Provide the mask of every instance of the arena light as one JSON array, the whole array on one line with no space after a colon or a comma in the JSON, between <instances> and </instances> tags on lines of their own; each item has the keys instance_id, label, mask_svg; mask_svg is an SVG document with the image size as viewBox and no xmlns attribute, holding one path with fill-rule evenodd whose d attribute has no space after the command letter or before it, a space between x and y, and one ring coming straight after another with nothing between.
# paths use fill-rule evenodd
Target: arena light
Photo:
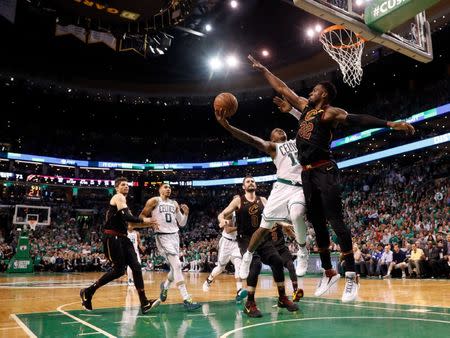
<instances>
[{"instance_id":1,"label":"arena light","mask_svg":"<svg viewBox=\"0 0 450 338\"><path fill-rule=\"evenodd\" d=\"M234 55L228 55L226 59L226 62L228 66L232 68L236 68L238 66L239 62L236 56Z\"/></svg>"},{"instance_id":2,"label":"arena light","mask_svg":"<svg viewBox=\"0 0 450 338\"><path fill-rule=\"evenodd\" d=\"M205 27L205 31L210 32L212 30L212 26L210 24L206 24Z\"/></svg>"},{"instance_id":3,"label":"arena light","mask_svg":"<svg viewBox=\"0 0 450 338\"><path fill-rule=\"evenodd\" d=\"M263 55L261 56L268 57L269 55L269 51L265 49L263 50L262 50L261 54Z\"/></svg>"},{"instance_id":4,"label":"arena light","mask_svg":"<svg viewBox=\"0 0 450 338\"><path fill-rule=\"evenodd\" d=\"M312 38L314 35L314 30L310 28L306 31L306 35L310 38Z\"/></svg>"},{"instance_id":5,"label":"arena light","mask_svg":"<svg viewBox=\"0 0 450 338\"><path fill-rule=\"evenodd\" d=\"M232 0L231 2L230 0L230 4L231 8L235 9L236 8L238 7L238 2L236 0Z\"/></svg>"},{"instance_id":6,"label":"arena light","mask_svg":"<svg viewBox=\"0 0 450 338\"><path fill-rule=\"evenodd\" d=\"M315 27L315 31L316 33L320 33L322 30L322 26L320 24L316 24Z\"/></svg>"},{"instance_id":7,"label":"arena light","mask_svg":"<svg viewBox=\"0 0 450 338\"><path fill-rule=\"evenodd\" d=\"M209 65L211 69L211 70L215 71L220 70L223 66L223 64L221 60L217 57L214 57L209 60Z\"/></svg>"}]
</instances>

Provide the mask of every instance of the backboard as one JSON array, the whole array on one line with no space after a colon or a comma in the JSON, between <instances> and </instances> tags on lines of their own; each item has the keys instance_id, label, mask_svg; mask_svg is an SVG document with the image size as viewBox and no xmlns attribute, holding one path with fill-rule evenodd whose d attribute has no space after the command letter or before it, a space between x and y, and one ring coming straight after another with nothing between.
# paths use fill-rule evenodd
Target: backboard
<instances>
[{"instance_id":1,"label":"backboard","mask_svg":"<svg viewBox=\"0 0 450 338\"><path fill-rule=\"evenodd\" d=\"M366 7L374 5L375 1L359 0L293 0L294 4L298 7L318 17L335 24L343 26L357 34L361 35L366 41L370 41L389 48L421 62L426 63L432 61L433 55L430 26L426 18L425 11L418 13L413 18L402 23L386 32L382 32L372 29L366 24L365 19L372 15L372 11L364 14ZM385 0L384 3L380 0L377 1L382 5L389 6L393 4L400 4L412 2L411 0ZM436 0L423 0L421 4L427 3L429 6L439 1ZM393 18L394 25L390 26L395 26L395 18Z\"/></svg>"},{"instance_id":2,"label":"backboard","mask_svg":"<svg viewBox=\"0 0 450 338\"><path fill-rule=\"evenodd\" d=\"M37 225L50 225L50 218L51 208L46 206L26 205L16 205L14 214L13 219L13 224L20 224L24 225L26 224L30 224L30 221L36 221Z\"/></svg>"}]
</instances>

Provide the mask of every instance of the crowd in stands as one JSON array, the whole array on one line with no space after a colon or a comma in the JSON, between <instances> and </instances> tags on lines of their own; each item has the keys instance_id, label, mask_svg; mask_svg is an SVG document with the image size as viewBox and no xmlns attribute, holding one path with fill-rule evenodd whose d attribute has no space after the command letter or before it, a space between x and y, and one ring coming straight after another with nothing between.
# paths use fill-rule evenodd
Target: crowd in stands
<instances>
[{"instance_id":1,"label":"crowd in stands","mask_svg":"<svg viewBox=\"0 0 450 338\"><path fill-rule=\"evenodd\" d=\"M354 249L358 272L363 276L374 277L398 275L436 278L449 276L450 233L450 183L448 173L450 168L447 150L435 151L412 164L402 165L399 160L383 166L373 166L368 169L342 173L343 202L345 221L351 228L354 241ZM46 203L52 207L52 225L39 227L32 235L32 253L37 271L100 271L110 268L102 252L101 229L103 217L110 195L97 190L96 194L84 194L75 198L71 203L48 199ZM217 245L220 234L216 216L241 189L240 185L230 186L197 188L187 187L177 187L173 189L173 197L180 203L188 204L191 210L188 224L180 229L181 259L186 271L210 271L217 260ZM143 229L140 234L146 251L142 253L143 267L149 270L167 268L165 261L157 252L152 231ZM8 232L1 231L0 258L3 262L13 255L17 241L17 230L13 225ZM314 232L309 226L307 238L308 249L313 253L317 251ZM141 201L129 201L134 214L138 214L148 195L144 193ZM266 196L270 193L271 183L258 185L259 195ZM334 233L330 228L331 249L339 252L339 244ZM80 214L81 207L94 210L89 216ZM397 261L399 249L404 255L401 262ZM291 251L296 252L296 243L289 243ZM2 199L2 204L12 202Z\"/></svg>"}]
</instances>

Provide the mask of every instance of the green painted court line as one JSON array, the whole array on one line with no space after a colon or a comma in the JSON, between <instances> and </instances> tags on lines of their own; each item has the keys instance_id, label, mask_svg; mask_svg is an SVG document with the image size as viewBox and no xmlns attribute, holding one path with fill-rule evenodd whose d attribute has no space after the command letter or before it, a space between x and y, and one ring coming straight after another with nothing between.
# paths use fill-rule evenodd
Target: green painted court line
<instances>
[{"instance_id":1,"label":"green painted court line","mask_svg":"<svg viewBox=\"0 0 450 338\"><path fill-rule=\"evenodd\" d=\"M427 338L431 336L447 336L450 328L449 308L387 304L383 303L359 302L352 304L344 304L337 300L331 299L305 298L300 301L300 310L291 314L285 309L272 308L277 299L271 298L257 298L257 304L263 314L263 318L250 318L242 313L242 304L238 305L233 301L215 301L204 303L200 311L186 312L182 304L165 304L158 307L148 316L139 315L139 307L109 308L97 309L90 313L80 310L65 311L71 318L76 317L79 324L63 325L60 324L71 320L66 317L53 316L55 313L37 313L17 315L37 337L60 337L62 332L64 337L74 337L83 335L103 335L100 330L114 337L197 337L201 338L242 336L259 338L264 337L303 336L326 337L402 337ZM86 323L95 327L94 332ZM92 314L96 316L81 316L84 314Z\"/></svg>"}]
</instances>

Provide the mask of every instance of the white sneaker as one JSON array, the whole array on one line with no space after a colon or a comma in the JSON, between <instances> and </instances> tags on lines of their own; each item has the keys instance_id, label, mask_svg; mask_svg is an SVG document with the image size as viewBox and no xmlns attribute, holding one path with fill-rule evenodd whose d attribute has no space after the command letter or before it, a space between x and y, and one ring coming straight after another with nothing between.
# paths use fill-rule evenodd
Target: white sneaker
<instances>
[{"instance_id":1,"label":"white sneaker","mask_svg":"<svg viewBox=\"0 0 450 338\"><path fill-rule=\"evenodd\" d=\"M253 256L253 254L247 251L243 256L242 260L240 265L239 276L241 279L245 279L248 277L249 271Z\"/></svg>"},{"instance_id":2,"label":"white sneaker","mask_svg":"<svg viewBox=\"0 0 450 338\"><path fill-rule=\"evenodd\" d=\"M402 275L402 279L405 279L406 277L406 275L403 271Z\"/></svg>"},{"instance_id":3,"label":"white sneaker","mask_svg":"<svg viewBox=\"0 0 450 338\"><path fill-rule=\"evenodd\" d=\"M359 283L359 278L356 274L356 273L351 271L347 271L345 274L346 283L345 284L344 291L342 297L342 302L351 302L356 300L358 295Z\"/></svg>"},{"instance_id":4,"label":"white sneaker","mask_svg":"<svg viewBox=\"0 0 450 338\"><path fill-rule=\"evenodd\" d=\"M323 276L319 282L317 286L317 288L314 294L317 298L318 297L322 295L327 291L340 279L340 276L334 269L324 270Z\"/></svg>"},{"instance_id":5,"label":"white sneaker","mask_svg":"<svg viewBox=\"0 0 450 338\"><path fill-rule=\"evenodd\" d=\"M128 279L128 283L127 281L128 286L134 286L134 282L133 279Z\"/></svg>"},{"instance_id":6,"label":"white sneaker","mask_svg":"<svg viewBox=\"0 0 450 338\"><path fill-rule=\"evenodd\" d=\"M307 271L308 265L308 260L309 256L308 249L305 247L300 247L297 253L297 258L296 275L300 277L305 275Z\"/></svg>"},{"instance_id":7,"label":"white sneaker","mask_svg":"<svg viewBox=\"0 0 450 338\"><path fill-rule=\"evenodd\" d=\"M208 292L211 284L213 282L208 282L208 278L203 284L203 290L204 292Z\"/></svg>"}]
</instances>

